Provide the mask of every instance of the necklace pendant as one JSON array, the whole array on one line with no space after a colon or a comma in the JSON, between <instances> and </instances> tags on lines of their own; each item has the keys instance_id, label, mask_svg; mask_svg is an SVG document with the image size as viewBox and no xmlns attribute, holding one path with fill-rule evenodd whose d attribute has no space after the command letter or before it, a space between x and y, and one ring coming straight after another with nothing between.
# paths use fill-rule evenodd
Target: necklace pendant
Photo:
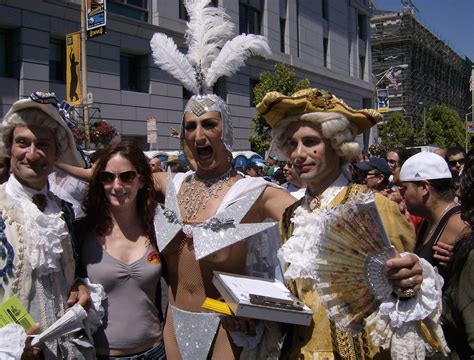
<instances>
[{"instance_id":1,"label":"necklace pendant","mask_svg":"<svg viewBox=\"0 0 474 360\"><path fill-rule=\"evenodd\" d=\"M186 237L186 238L191 239L192 237L192 226L187 224L185 225L184 225L182 230Z\"/></svg>"}]
</instances>

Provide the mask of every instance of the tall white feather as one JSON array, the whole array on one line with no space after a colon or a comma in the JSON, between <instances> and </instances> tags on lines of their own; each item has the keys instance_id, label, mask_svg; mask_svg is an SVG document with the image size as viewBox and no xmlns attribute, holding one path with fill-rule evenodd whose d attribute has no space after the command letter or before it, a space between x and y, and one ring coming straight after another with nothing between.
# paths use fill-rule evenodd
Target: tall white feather
<instances>
[{"instance_id":1,"label":"tall white feather","mask_svg":"<svg viewBox=\"0 0 474 360\"><path fill-rule=\"evenodd\" d=\"M166 71L182 83L185 88L194 93L197 93L197 84L194 73L194 69L184 55L180 52L172 39L161 33L155 33L150 42L154 63L162 69Z\"/></svg>"},{"instance_id":2,"label":"tall white feather","mask_svg":"<svg viewBox=\"0 0 474 360\"><path fill-rule=\"evenodd\" d=\"M244 65L247 58L253 55L267 56L271 54L271 51L264 37L262 36L251 34L246 35L242 34L227 42L222 49L217 57L210 66L205 79L205 84L207 88L211 88L220 76L232 76L240 67Z\"/></svg>"},{"instance_id":3,"label":"tall white feather","mask_svg":"<svg viewBox=\"0 0 474 360\"><path fill-rule=\"evenodd\" d=\"M234 26L229 16L225 12L223 8L211 7L207 7L210 0L186 0L185 5L190 19L187 25L187 30L185 36L189 49L187 54L187 58L191 65L196 66L200 64L204 75L212 62L216 58L224 44L233 34Z\"/></svg>"}]
</instances>

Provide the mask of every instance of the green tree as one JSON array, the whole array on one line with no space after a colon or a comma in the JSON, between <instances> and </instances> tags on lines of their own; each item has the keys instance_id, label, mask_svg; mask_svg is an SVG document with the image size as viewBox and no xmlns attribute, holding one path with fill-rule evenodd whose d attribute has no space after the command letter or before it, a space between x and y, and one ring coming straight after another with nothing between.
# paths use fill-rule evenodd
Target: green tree
<instances>
[{"instance_id":1,"label":"green tree","mask_svg":"<svg viewBox=\"0 0 474 360\"><path fill-rule=\"evenodd\" d=\"M426 112L426 142L425 139L425 129L422 122L417 130L416 137L416 142L421 145L434 144L440 147L448 147L459 146L463 147L465 143L465 126L458 113L454 110L444 105L434 105Z\"/></svg>"},{"instance_id":2,"label":"green tree","mask_svg":"<svg viewBox=\"0 0 474 360\"><path fill-rule=\"evenodd\" d=\"M378 133L382 140L383 145L388 149L396 147L402 147L407 146L412 139L414 134L414 130L410 124L406 120L402 114L398 113L391 113L388 117L379 127Z\"/></svg>"},{"instance_id":3,"label":"green tree","mask_svg":"<svg viewBox=\"0 0 474 360\"><path fill-rule=\"evenodd\" d=\"M258 104L263 98L267 92L273 91L277 91L285 95L290 95L296 91L310 87L310 83L307 79L303 79L296 82L296 74L293 68L281 63L277 63L274 68L273 72L268 71L260 74L259 81L253 89L254 101L254 105ZM261 115L257 115L253 120L252 130L256 133L248 138L250 139L252 150L257 152L263 156L270 146L271 140L271 130L265 120Z\"/></svg>"}]
</instances>

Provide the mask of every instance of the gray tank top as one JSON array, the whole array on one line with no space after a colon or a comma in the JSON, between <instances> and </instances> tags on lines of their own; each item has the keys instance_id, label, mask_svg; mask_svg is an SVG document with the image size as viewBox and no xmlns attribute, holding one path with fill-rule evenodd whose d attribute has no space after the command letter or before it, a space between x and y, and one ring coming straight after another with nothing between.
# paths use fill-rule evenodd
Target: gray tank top
<instances>
[{"instance_id":1,"label":"gray tank top","mask_svg":"<svg viewBox=\"0 0 474 360\"><path fill-rule=\"evenodd\" d=\"M103 303L105 314L102 327L100 327L94 336L95 346L99 348L127 349L141 346L154 341L161 342L162 332L155 298L157 288L160 284L161 268L160 259L156 250L150 244L144 256L132 263L127 265L109 254L102 248L94 236L89 235L82 244L81 253L81 261L92 283L102 283L107 297Z\"/></svg>"}]
</instances>

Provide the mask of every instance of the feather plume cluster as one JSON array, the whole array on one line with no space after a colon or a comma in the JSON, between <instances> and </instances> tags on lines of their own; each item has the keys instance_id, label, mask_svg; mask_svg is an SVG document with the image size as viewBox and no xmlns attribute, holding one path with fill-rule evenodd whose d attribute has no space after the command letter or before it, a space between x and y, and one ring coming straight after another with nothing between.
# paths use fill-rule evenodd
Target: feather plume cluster
<instances>
[{"instance_id":1,"label":"feather plume cluster","mask_svg":"<svg viewBox=\"0 0 474 360\"><path fill-rule=\"evenodd\" d=\"M221 76L232 76L245 62L251 55L268 56L272 52L263 36L242 34L229 41L234 32L234 25L229 17L222 8L208 7L210 0L186 0L185 6L190 18L185 35L188 51L187 56L180 52L172 39L166 35L159 33L154 34L150 43L155 64L170 74L183 84L185 88L196 94L212 87Z\"/></svg>"}]
</instances>

